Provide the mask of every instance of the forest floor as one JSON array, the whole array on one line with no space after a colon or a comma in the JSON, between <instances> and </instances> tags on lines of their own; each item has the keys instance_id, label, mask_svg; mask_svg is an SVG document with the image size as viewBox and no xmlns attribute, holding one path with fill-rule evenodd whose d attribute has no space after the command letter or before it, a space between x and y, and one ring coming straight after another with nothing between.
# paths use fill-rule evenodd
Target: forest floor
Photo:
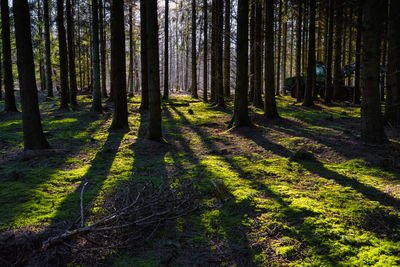
<instances>
[{"instance_id":1,"label":"forest floor","mask_svg":"<svg viewBox=\"0 0 400 267\"><path fill-rule=\"evenodd\" d=\"M89 112L91 99L83 95L79 97L80 110L66 112L58 110L58 100L41 102L43 128L53 149L37 153L23 150L21 114L0 114L0 265L36 263L52 266L67 264L130 266L286 266L291 265L314 266L400 266L400 153L399 130L386 128L390 142L384 145L367 145L360 140L360 108L348 104L324 105L318 102L315 107L305 108L287 96L276 97L281 119L264 120L261 109L251 107L250 114L255 127L227 130L227 126L232 114L232 101L224 111L187 96L172 96L170 100L162 103L163 117L163 132L167 145L145 140L147 114L139 112L140 97L129 98L129 132L108 132L112 117L111 103L102 115ZM60 245L52 250L41 252L40 248L44 238L74 226L80 215L80 201L83 181L92 181L86 190L84 201L92 207L93 215L100 209L98 203L106 201L119 190L118 185L127 180L135 182L150 181L156 185L163 183L171 184L189 180L194 181L198 194L198 208L191 213L162 225L145 241L131 249L110 250L101 253L85 249L85 241L73 246ZM16 249L18 239L26 245L22 251Z\"/></svg>"}]
</instances>

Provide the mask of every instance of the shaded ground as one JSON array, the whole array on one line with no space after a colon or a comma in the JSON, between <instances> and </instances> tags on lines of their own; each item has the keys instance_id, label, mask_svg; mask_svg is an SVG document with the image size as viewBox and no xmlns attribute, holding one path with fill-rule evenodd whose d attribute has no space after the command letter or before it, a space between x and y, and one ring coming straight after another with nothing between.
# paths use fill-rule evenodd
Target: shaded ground
<instances>
[{"instance_id":1,"label":"shaded ground","mask_svg":"<svg viewBox=\"0 0 400 267\"><path fill-rule=\"evenodd\" d=\"M50 265L64 264L68 262L122 266L153 266L157 265L194 266L314 265L319 266L355 265L370 266L374 265L391 266L400 264L400 230L399 131L387 129L392 142L381 146L366 145L359 139L359 108L347 105L330 107L319 104L314 108L305 108L293 104L293 99L286 97L277 98L281 120L264 121L261 110L253 108L251 114L255 127L226 131L231 115L231 107L225 110L216 110L211 106L185 96L176 96L163 105L163 131L168 144L160 145L143 139L146 132L146 114L138 112L139 97L129 98L130 131L126 133L109 133L111 110L99 115L89 112L90 99L80 95L81 110L64 113L57 110L58 101L43 102L41 109L44 127L53 149L38 153L22 152L22 129L19 114L0 113L0 249L22 236L33 236L26 250L33 253L10 257L0 251L0 261L9 264L12 259L33 260ZM42 239L61 229L74 228L79 217L80 192L83 180L94 182L85 195L85 203L92 203L92 213L99 211L99 205L121 180L150 181L158 184L167 181L175 183L189 179L194 181L201 196L199 211L161 227L151 239L138 248L126 251L108 251L106 258L93 252L78 253L73 249L63 247L44 256L38 252ZM292 155L299 151L310 151L315 159L306 160Z\"/></svg>"}]
</instances>

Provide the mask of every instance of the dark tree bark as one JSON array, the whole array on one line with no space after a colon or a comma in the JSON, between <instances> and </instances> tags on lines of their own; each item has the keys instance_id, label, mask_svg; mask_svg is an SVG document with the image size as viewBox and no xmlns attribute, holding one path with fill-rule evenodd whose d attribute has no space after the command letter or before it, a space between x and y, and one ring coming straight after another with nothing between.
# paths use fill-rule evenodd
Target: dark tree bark
<instances>
[{"instance_id":1,"label":"dark tree bark","mask_svg":"<svg viewBox=\"0 0 400 267\"><path fill-rule=\"evenodd\" d=\"M280 88L281 88L280 84L281 78L280 74L281 62L281 45L282 39L281 41L282 29L282 1L284 0L279 0L279 5L278 22L278 26L277 45L277 60L276 79L276 88L275 93L278 97L280 94Z\"/></svg>"},{"instance_id":2,"label":"dark tree bark","mask_svg":"<svg viewBox=\"0 0 400 267\"><path fill-rule=\"evenodd\" d=\"M129 96L133 96L134 87L133 82L134 55L133 42L134 44L133 37L133 22L132 11L132 7L130 4L129 9L129 13L128 18L129 22L129 60L128 79L128 88Z\"/></svg>"},{"instance_id":3,"label":"dark tree bark","mask_svg":"<svg viewBox=\"0 0 400 267\"><path fill-rule=\"evenodd\" d=\"M43 58L44 60L43 37L43 17L42 12L41 1L37 1L37 16L38 21L37 25L38 29L38 43L39 65L40 91L44 92L45 88L45 76L44 65ZM0 72L0 81L1 79L1 70ZM0 86L0 92L1 90L1 84ZM1 100L1 95L0 98Z\"/></svg>"},{"instance_id":4,"label":"dark tree bark","mask_svg":"<svg viewBox=\"0 0 400 267\"><path fill-rule=\"evenodd\" d=\"M250 66L249 75L249 82L250 86L249 91L249 101L254 102L255 89L254 76L254 70L255 72L254 63L255 43L255 12L256 0L249 0L250 2L250 58L249 62Z\"/></svg>"},{"instance_id":5,"label":"dark tree bark","mask_svg":"<svg viewBox=\"0 0 400 267\"><path fill-rule=\"evenodd\" d=\"M57 24L58 34L59 50L60 72L60 92L61 98L60 109L68 109L68 82L67 49L66 36L64 24L64 0L57 0Z\"/></svg>"},{"instance_id":6,"label":"dark tree bark","mask_svg":"<svg viewBox=\"0 0 400 267\"><path fill-rule=\"evenodd\" d=\"M217 103L218 107L225 108L224 94L223 87L223 30L222 32L223 26L223 0L216 0L216 30L217 28L215 41L216 49L216 83L217 91L216 89L217 97Z\"/></svg>"},{"instance_id":7,"label":"dark tree bark","mask_svg":"<svg viewBox=\"0 0 400 267\"><path fill-rule=\"evenodd\" d=\"M192 47L191 56L191 73L192 83L191 87L192 97L197 98L198 98L197 85L197 62L196 57L197 59L196 39L196 0L192 0L192 28L191 26L192 34L191 32L192 36L191 42L192 40L191 49Z\"/></svg>"},{"instance_id":8,"label":"dark tree bark","mask_svg":"<svg viewBox=\"0 0 400 267\"><path fill-rule=\"evenodd\" d=\"M45 149L50 147L46 139L42 129L38 100L35 75L32 46L31 31L29 8L27 0L13 0L13 8L15 27L15 31L17 54L17 63L19 78L22 111L22 115L24 138L24 147L26 150Z\"/></svg>"},{"instance_id":9,"label":"dark tree bark","mask_svg":"<svg viewBox=\"0 0 400 267\"><path fill-rule=\"evenodd\" d=\"M309 32L309 39L308 56L307 79L306 89L305 92L303 106L314 106L313 99L313 93L315 89L315 75L316 71L315 52L315 21L316 5L315 0L310 0L310 9Z\"/></svg>"},{"instance_id":10,"label":"dark tree bark","mask_svg":"<svg viewBox=\"0 0 400 267\"><path fill-rule=\"evenodd\" d=\"M208 102L207 89L208 91L208 10L207 12L208 6L208 1L204 0L203 4L204 22L204 66L203 77L204 81L203 96L203 100L205 103Z\"/></svg>"},{"instance_id":11,"label":"dark tree bark","mask_svg":"<svg viewBox=\"0 0 400 267\"><path fill-rule=\"evenodd\" d=\"M74 33L74 26L72 14L73 10L71 10L75 7L71 6L71 0L66 0L66 6L67 28L68 50L69 65L68 63L69 71L69 82L70 102L72 106L77 106L77 96L76 98L77 90L76 74L75 57L75 53L74 36L73 31Z\"/></svg>"},{"instance_id":12,"label":"dark tree bark","mask_svg":"<svg viewBox=\"0 0 400 267\"><path fill-rule=\"evenodd\" d=\"M271 119L279 117L277 110L275 99L275 94L274 83L275 79L274 72L274 32L273 28L274 20L274 5L273 0L265 0L266 15L265 24L266 22L265 29L265 67L264 78L265 82L264 109L264 114L266 118Z\"/></svg>"},{"instance_id":13,"label":"dark tree bark","mask_svg":"<svg viewBox=\"0 0 400 267\"><path fill-rule=\"evenodd\" d=\"M123 0L112 0L111 5L111 89L114 93L114 110L113 119L111 127L112 130L121 129L129 129L128 122L127 100L126 87L125 47L124 17L124 4Z\"/></svg>"},{"instance_id":14,"label":"dark tree bark","mask_svg":"<svg viewBox=\"0 0 400 267\"><path fill-rule=\"evenodd\" d=\"M164 51L164 90L163 99L168 99L169 91L169 78L168 80L169 74L169 24L169 0L165 0L165 21L164 28L165 32Z\"/></svg>"},{"instance_id":15,"label":"dark tree bark","mask_svg":"<svg viewBox=\"0 0 400 267\"><path fill-rule=\"evenodd\" d=\"M216 66L216 54L217 56L216 49L216 37L218 29L217 30L216 21L216 16L217 18L216 10L217 0L212 0L212 13L211 34L211 79L210 102L215 103L216 103L217 95L216 90L217 92L216 86L217 88Z\"/></svg>"},{"instance_id":16,"label":"dark tree bark","mask_svg":"<svg viewBox=\"0 0 400 267\"><path fill-rule=\"evenodd\" d=\"M146 27L147 29L146 12L146 0L140 0L140 13L141 27L140 31L141 39L141 91L142 89L141 102L140 109L143 110L148 110L149 106L149 89L148 84L147 55L147 45L146 47L147 34Z\"/></svg>"},{"instance_id":17,"label":"dark tree bark","mask_svg":"<svg viewBox=\"0 0 400 267\"><path fill-rule=\"evenodd\" d=\"M325 96L324 100L325 104L330 104L332 100L333 95L332 86L332 69L333 47L333 35L334 23L333 25L334 19L334 12L335 0L329 0L329 16L327 42L327 58L326 60L327 72L325 84Z\"/></svg>"},{"instance_id":18,"label":"dark tree bark","mask_svg":"<svg viewBox=\"0 0 400 267\"><path fill-rule=\"evenodd\" d=\"M4 78L5 92L5 111L12 112L18 112L16 105L14 91L14 85L12 69L11 49L10 36L10 26L9 13L8 0L1 0L1 15L2 37L3 59Z\"/></svg>"},{"instance_id":19,"label":"dark tree bark","mask_svg":"<svg viewBox=\"0 0 400 267\"><path fill-rule=\"evenodd\" d=\"M262 52L261 54L262 46L262 42L263 42L261 34L262 29L262 0L256 0L255 6L255 21L254 44L254 94L253 105L257 107L263 107L262 94L262 67L261 69L262 63Z\"/></svg>"},{"instance_id":20,"label":"dark tree bark","mask_svg":"<svg viewBox=\"0 0 400 267\"><path fill-rule=\"evenodd\" d=\"M230 45L231 46L230 38L231 32L231 25L230 21L231 17L231 1L229 0L225 0L225 14L224 21L225 19L224 38L224 64L223 68L224 82L224 95L227 97L231 96L230 95L230 64L231 59L230 55L231 51Z\"/></svg>"},{"instance_id":21,"label":"dark tree bark","mask_svg":"<svg viewBox=\"0 0 400 267\"><path fill-rule=\"evenodd\" d=\"M381 108L379 90L379 58L380 48L379 44L380 36L380 29L382 25L381 16L383 9L383 3L379 0L366 0L364 4L363 15L363 34L364 38L363 47L363 62L364 66L363 73L363 84L361 110L361 136L364 141L371 143L383 143L387 140L384 132L383 123L381 112Z\"/></svg>"},{"instance_id":22,"label":"dark tree bark","mask_svg":"<svg viewBox=\"0 0 400 267\"><path fill-rule=\"evenodd\" d=\"M101 82L101 94L103 98L107 98L106 77L106 42L105 38L104 21L104 13L103 0L99 0L99 21L100 41L100 62Z\"/></svg>"},{"instance_id":23,"label":"dark tree bark","mask_svg":"<svg viewBox=\"0 0 400 267\"><path fill-rule=\"evenodd\" d=\"M297 0L297 19L296 23L297 28L296 33L296 86L295 95L299 103L302 99L302 95L301 76L301 60L302 52L301 54L302 42L302 26L301 28L302 20L302 0Z\"/></svg>"},{"instance_id":24,"label":"dark tree bark","mask_svg":"<svg viewBox=\"0 0 400 267\"><path fill-rule=\"evenodd\" d=\"M92 107L92 111L97 112L102 112L101 92L100 85L100 76L99 43L99 30L98 7L98 0L92 0L92 50L93 74L92 72L93 80L93 89L92 93L93 97ZM115 102L116 97L114 93L113 97Z\"/></svg>"},{"instance_id":25,"label":"dark tree bark","mask_svg":"<svg viewBox=\"0 0 400 267\"><path fill-rule=\"evenodd\" d=\"M49 20L50 22L49 13L49 8L48 1L50 0L44 0L44 21L45 53L45 68L46 90L48 93L48 97L53 97L53 92L52 75L51 56L50 35L50 25Z\"/></svg>"},{"instance_id":26,"label":"dark tree bark","mask_svg":"<svg viewBox=\"0 0 400 267\"><path fill-rule=\"evenodd\" d=\"M283 82L286 78L287 54L287 43L288 25L287 21L288 11L288 4L287 0L282 0L284 1L283 8L284 12L283 31L283 39L282 58L282 65L281 74Z\"/></svg>"},{"instance_id":27,"label":"dark tree bark","mask_svg":"<svg viewBox=\"0 0 400 267\"><path fill-rule=\"evenodd\" d=\"M342 40L343 22L342 24L343 18L343 4L341 1L337 1L336 9L337 11L335 23L336 28L335 37L335 48L334 46L335 54L334 66L333 89L333 99L337 100L338 98L339 100L342 88L342 84L341 63L342 51Z\"/></svg>"},{"instance_id":28,"label":"dark tree bark","mask_svg":"<svg viewBox=\"0 0 400 267\"><path fill-rule=\"evenodd\" d=\"M239 0L238 7L237 46L236 80L234 111L233 117L229 127L238 127L251 126L252 124L249 118L248 113L248 102L247 98L248 84L248 19L249 7L248 0Z\"/></svg>"},{"instance_id":29,"label":"dark tree bark","mask_svg":"<svg viewBox=\"0 0 400 267\"><path fill-rule=\"evenodd\" d=\"M356 47L356 51L355 72L355 83L354 87L353 104L360 104L360 98L361 92L360 83L361 56L361 51L362 33L362 29L363 11L362 4L359 4L357 12L357 26Z\"/></svg>"},{"instance_id":30,"label":"dark tree bark","mask_svg":"<svg viewBox=\"0 0 400 267\"><path fill-rule=\"evenodd\" d=\"M160 79L159 72L159 57L158 34L157 11L157 0L146 0L146 32L147 62L149 98L149 123L147 137L148 139L160 142L165 142L162 136L161 119Z\"/></svg>"},{"instance_id":31,"label":"dark tree bark","mask_svg":"<svg viewBox=\"0 0 400 267\"><path fill-rule=\"evenodd\" d=\"M389 45L388 58L388 73L387 77L388 83L387 91L386 104L385 120L391 125L396 126L400 126L400 26L400 16L399 12L400 8L400 2L398 1L390 0L389 18L390 18L389 22L388 41Z\"/></svg>"}]
</instances>

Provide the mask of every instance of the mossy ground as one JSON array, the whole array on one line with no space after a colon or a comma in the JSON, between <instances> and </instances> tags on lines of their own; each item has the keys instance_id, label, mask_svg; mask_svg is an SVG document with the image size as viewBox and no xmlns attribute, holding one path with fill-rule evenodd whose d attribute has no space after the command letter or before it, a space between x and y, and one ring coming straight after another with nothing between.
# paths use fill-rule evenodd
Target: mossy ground
<instances>
[{"instance_id":1,"label":"mossy ground","mask_svg":"<svg viewBox=\"0 0 400 267\"><path fill-rule=\"evenodd\" d=\"M379 146L363 144L359 137L359 108L347 105L327 106L320 104L313 108L305 108L293 104L293 98L282 96L277 99L281 119L266 121L262 115L262 110L251 108L251 117L257 126L250 128L226 130L233 109L230 102L226 110L217 109L198 100L183 96L174 96L163 104L163 132L168 144L159 144L144 140L147 125L146 114L138 111L140 97L129 98L129 132L108 132L112 116L111 110L99 115L89 112L91 99L86 96L79 96L80 110L65 112L57 110L58 101L41 102L43 129L53 149L45 153L32 155L22 151L22 128L20 114L0 114L0 230L36 227L59 227L78 218L81 185L84 180L93 182L85 196L86 203L94 203L93 212L97 211L98 203L122 180L151 180L156 183L164 181L178 182L184 179L193 179L202 197L199 211L175 222L174 229L160 229L150 242L141 249L111 253L104 261L115 266L154 266L158 264L212 266L296 265L311 266L392 266L400 264L400 173L395 168L399 151L394 129L387 129L392 141L388 144ZM311 151L316 158L308 160L293 160L293 155L297 150ZM222 191L215 185L222 185Z\"/></svg>"}]
</instances>

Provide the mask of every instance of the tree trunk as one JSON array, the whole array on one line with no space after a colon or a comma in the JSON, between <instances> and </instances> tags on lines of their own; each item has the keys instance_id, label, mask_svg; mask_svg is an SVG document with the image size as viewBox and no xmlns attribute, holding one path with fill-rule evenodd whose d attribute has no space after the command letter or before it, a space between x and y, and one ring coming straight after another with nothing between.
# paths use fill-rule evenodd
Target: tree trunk
<instances>
[{"instance_id":1,"label":"tree trunk","mask_svg":"<svg viewBox=\"0 0 400 267\"><path fill-rule=\"evenodd\" d=\"M9 13L8 0L1 0L1 16L2 36L3 58L4 79L5 91L5 111L14 112L18 112L16 105L14 91L14 86L12 68L11 50L10 35L10 26Z\"/></svg>"},{"instance_id":2,"label":"tree trunk","mask_svg":"<svg viewBox=\"0 0 400 267\"><path fill-rule=\"evenodd\" d=\"M235 97L234 110L234 114L230 126L237 127L251 126L251 122L248 115L248 102L247 98L248 84L248 17L249 9L248 0L239 0L238 6L237 45L236 79Z\"/></svg>"},{"instance_id":3,"label":"tree trunk","mask_svg":"<svg viewBox=\"0 0 400 267\"><path fill-rule=\"evenodd\" d=\"M197 98L198 98L197 85L197 64L196 60L197 56L196 41L196 0L192 0L192 28L191 26L192 34L191 38L192 36L191 42L192 40L191 49L192 47L191 60L191 74L192 82L191 87L192 97Z\"/></svg>"},{"instance_id":4,"label":"tree trunk","mask_svg":"<svg viewBox=\"0 0 400 267\"><path fill-rule=\"evenodd\" d=\"M315 21L316 5L315 0L310 0L310 6L309 35L309 39L308 56L307 79L306 88L304 98L303 106L314 106L313 100L313 96L312 95L315 90L315 77L316 73L315 52Z\"/></svg>"},{"instance_id":5,"label":"tree trunk","mask_svg":"<svg viewBox=\"0 0 400 267\"><path fill-rule=\"evenodd\" d=\"M44 149L49 148L49 145L42 130L36 85L34 61L33 60L32 41L30 33L31 31L29 8L27 0L13 0L13 8L15 27L15 31L17 54L17 63L19 78L20 91L21 97L22 115L24 138L24 149Z\"/></svg>"},{"instance_id":6,"label":"tree trunk","mask_svg":"<svg viewBox=\"0 0 400 267\"><path fill-rule=\"evenodd\" d=\"M250 58L249 62L250 66L249 75L249 82L250 86L249 91L249 101L253 102L254 104L255 89L255 85L254 78L255 74L254 73L255 69L254 67L255 41L255 14L256 0L249 0L250 2Z\"/></svg>"},{"instance_id":7,"label":"tree trunk","mask_svg":"<svg viewBox=\"0 0 400 267\"><path fill-rule=\"evenodd\" d=\"M49 20L50 22L49 13L49 8L48 1L50 0L43 0L44 2L44 21L45 53L45 65L46 91L48 92L47 96L49 97L53 97L53 92L52 75L51 56L50 35L50 29Z\"/></svg>"},{"instance_id":8,"label":"tree trunk","mask_svg":"<svg viewBox=\"0 0 400 267\"><path fill-rule=\"evenodd\" d=\"M264 114L266 118L270 119L279 117L277 110L275 99L275 94L274 83L275 79L274 72L274 32L273 28L274 20L274 5L273 0L265 0L266 15L265 24L265 68L264 76L265 84L265 93L264 110Z\"/></svg>"},{"instance_id":9,"label":"tree trunk","mask_svg":"<svg viewBox=\"0 0 400 267\"><path fill-rule=\"evenodd\" d=\"M261 69L262 61L262 54L261 49L263 40L262 39L261 31L263 30L262 6L262 0L256 0L255 13L255 30L254 37L255 41L254 46L255 46L254 57L254 92L255 92L253 101L253 105L257 107L263 107L262 94L262 67Z\"/></svg>"},{"instance_id":10,"label":"tree trunk","mask_svg":"<svg viewBox=\"0 0 400 267\"><path fill-rule=\"evenodd\" d=\"M216 30L217 28L215 44L216 46L216 81L217 91L216 89L217 97L217 103L218 107L225 108L224 96L223 85L223 29L223 0L216 0Z\"/></svg>"},{"instance_id":11,"label":"tree trunk","mask_svg":"<svg viewBox=\"0 0 400 267\"><path fill-rule=\"evenodd\" d=\"M337 10L336 19L335 26L336 24L335 41L335 49L334 47L335 53L334 67L333 90L333 99L337 100L341 97L340 96L342 89L342 80L341 67L342 45L342 31L343 25L342 27L343 15L343 4L341 1L337 1L337 4L335 9Z\"/></svg>"},{"instance_id":12,"label":"tree trunk","mask_svg":"<svg viewBox=\"0 0 400 267\"><path fill-rule=\"evenodd\" d=\"M205 0L203 2L204 23L204 66L203 77L204 81L203 90L203 100L206 104L208 101L207 91L208 89L208 12L207 10L208 6L208 2L209 1Z\"/></svg>"},{"instance_id":13,"label":"tree trunk","mask_svg":"<svg viewBox=\"0 0 400 267\"><path fill-rule=\"evenodd\" d=\"M141 39L141 88L142 92L140 109L143 110L148 110L149 106L149 94L148 79L147 74L148 76L147 55L147 45L146 47L147 34L146 27L147 29L146 12L146 0L140 0L140 11L141 27L140 31Z\"/></svg>"},{"instance_id":14,"label":"tree trunk","mask_svg":"<svg viewBox=\"0 0 400 267\"><path fill-rule=\"evenodd\" d=\"M111 127L112 130L121 129L129 129L128 122L127 100L126 89L125 45L124 18L124 4L123 0L113 0L111 3L111 89L114 93L114 110L113 119Z\"/></svg>"},{"instance_id":15,"label":"tree trunk","mask_svg":"<svg viewBox=\"0 0 400 267\"><path fill-rule=\"evenodd\" d=\"M162 135L161 120L161 111L160 88L159 63L158 29L157 16L157 0L146 0L146 21L149 23L146 23L146 38L148 73L149 105L149 123L147 137L148 139L160 142L164 142Z\"/></svg>"},{"instance_id":16,"label":"tree trunk","mask_svg":"<svg viewBox=\"0 0 400 267\"><path fill-rule=\"evenodd\" d=\"M129 6L129 17L128 15L129 23L129 61L128 80L128 86L129 96L133 96L134 87L133 82L133 68L134 60L133 41L133 23L132 10L132 6Z\"/></svg>"},{"instance_id":17,"label":"tree trunk","mask_svg":"<svg viewBox=\"0 0 400 267\"><path fill-rule=\"evenodd\" d=\"M288 5L287 0L284 0L284 8L283 6L284 12L283 31L283 40L282 59L282 67L281 72L282 80L283 82L286 78L287 56L287 44L288 24L288 18L287 20L288 12Z\"/></svg>"},{"instance_id":18,"label":"tree trunk","mask_svg":"<svg viewBox=\"0 0 400 267\"><path fill-rule=\"evenodd\" d=\"M275 95L279 96L280 94L280 90L281 86L280 84L281 78L280 74L281 64L281 45L282 25L282 1L284 0L279 0L279 5L278 22L277 51L277 60L276 79L276 86Z\"/></svg>"},{"instance_id":19,"label":"tree trunk","mask_svg":"<svg viewBox=\"0 0 400 267\"><path fill-rule=\"evenodd\" d=\"M384 131L381 113L381 108L379 90L379 54L380 48L378 40L380 40L381 17L383 10L383 3L379 0L365 0L363 13L364 17L363 22L363 34L364 38L363 47L363 62L364 66L363 73L363 85L361 111L361 136L364 141L371 143L383 143L387 141Z\"/></svg>"},{"instance_id":20,"label":"tree trunk","mask_svg":"<svg viewBox=\"0 0 400 267\"><path fill-rule=\"evenodd\" d=\"M230 64L231 56L230 58L231 48L230 36L231 34L231 25L230 21L231 17L231 1L229 0L225 0L225 22L224 49L224 64L223 68L224 82L224 95L227 97L231 96L230 95Z\"/></svg>"},{"instance_id":21,"label":"tree trunk","mask_svg":"<svg viewBox=\"0 0 400 267\"><path fill-rule=\"evenodd\" d=\"M61 98L60 109L68 109L68 81L67 50L66 37L64 23L64 0L57 0L57 25L58 33L59 51L60 73L60 90Z\"/></svg>"},{"instance_id":22,"label":"tree trunk","mask_svg":"<svg viewBox=\"0 0 400 267\"><path fill-rule=\"evenodd\" d=\"M106 77L106 43L104 25L104 13L103 0L99 0L99 21L100 41L100 62L101 82L101 94L103 98L107 98Z\"/></svg>"},{"instance_id":23,"label":"tree trunk","mask_svg":"<svg viewBox=\"0 0 400 267\"><path fill-rule=\"evenodd\" d=\"M92 94L93 96L92 111L97 112L102 112L101 92L100 83L100 77L99 42L99 31L98 8L98 0L92 0L92 56L93 68L92 72L93 80L93 90ZM115 102L116 95L114 93L113 97ZM125 61L124 64L125 66Z\"/></svg>"},{"instance_id":24,"label":"tree trunk","mask_svg":"<svg viewBox=\"0 0 400 267\"><path fill-rule=\"evenodd\" d=\"M168 99L169 91L169 44L168 46L169 40L169 0L165 0L165 24L164 28L165 32L164 51L164 90L163 99Z\"/></svg>"},{"instance_id":25,"label":"tree trunk","mask_svg":"<svg viewBox=\"0 0 400 267\"><path fill-rule=\"evenodd\" d=\"M78 105L77 104L77 96L76 98L77 92L76 72L75 61L75 51L74 36L73 34L74 30L73 17L72 15L74 6L72 5L71 7L71 0L66 0L66 6L67 28L68 49L69 65L68 63L69 70L70 102L73 107Z\"/></svg>"},{"instance_id":26,"label":"tree trunk","mask_svg":"<svg viewBox=\"0 0 400 267\"><path fill-rule=\"evenodd\" d=\"M388 72L387 76L388 84L387 90L386 105L385 120L391 125L396 126L400 126L400 27L399 29L400 21L400 16L398 11L400 10L400 2L398 1L390 0L390 6L388 40L389 45L388 58Z\"/></svg>"},{"instance_id":27,"label":"tree trunk","mask_svg":"<svg viewBox=\"0 0 400 267\"><path fill-rule=\"evenodd\" d=\"M296 24L297 22L296 43L296 86L295 95L299 103L302 99L302 88L301 81L302 77L301 68L301 60L302 36L302 26L301 28L302 20L302 0L297 0L297 19Z\"/></svg>"},{"instance_id":28,"label":"tree trunk","mask_svg":"<svg viewBox=\"0 0 400 267\"><path fill-rule=\"evenodd\" d=\"M329 0L329 21L328 30L327 51L327 58L326 60L327 72L325 84L325 98L324 100L325 104L330 104L332 100L333 95L332 86L332 69L333 47L333 35L334 23L333 25L334 19L334 11L335 1L333 0Z\"/></svg>"},{"instance_id":29,"label":"tree trunk","mask_svg":"<svg viewBox=\"0 0 400 267\"><path fill-rule=\"evenodd\" d=\"M360 99L361 91L360 84L361 54L362 31L363 11L362 4L359 4L357 12L357 26L356 47L356 52L355 73L355 82L354 89L353 104L360 104Z\"/></svg>"}]
</instances>

